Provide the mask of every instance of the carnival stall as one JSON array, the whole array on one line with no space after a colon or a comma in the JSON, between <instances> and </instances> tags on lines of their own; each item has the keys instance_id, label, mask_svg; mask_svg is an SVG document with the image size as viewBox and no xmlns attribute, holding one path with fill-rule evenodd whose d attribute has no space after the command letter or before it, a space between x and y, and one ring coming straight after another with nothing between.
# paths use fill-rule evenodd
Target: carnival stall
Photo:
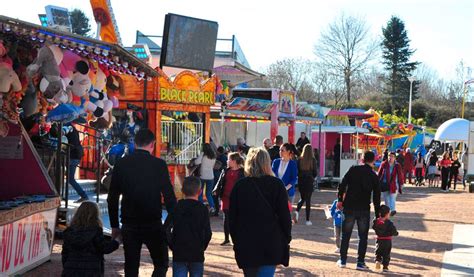
<instances>
[{"instance_id":1,"label":"carnival stall","mask_svg":"<svg viewBox=\"0 0 474 277\"><path fill-rule=\"evenodd\" d=\"M112 121L112 109L120 107L118 98L125 97L126 86L134 88L133 92L143 87L148 79L158 75L156 71L119 46L6 17L0 15L0 80L2 93L0 97L0 186L0 240L2 244L0 252L0 275L15 275L26 271L49 259L61 198L66 209L66 218L71 215L68 200L69 190L67 185L68 145L64 133L70 123L82 123L76 127L85 135L83 143L87 152L82 165L90 163L98 175L102 163L101 152L102 144L89 144L87 140L93 138L97 141L96 131L109 129ZM97 201L101 190L97 189Z\"/></svg>"},{"instance_id":2,"label":"carnival stall","mask_svg":"<svg viewBox=\"0 0 474 277\"><path fill-rule=\"evenodd\" d=\"M232 90L232 97L226 104L213 109L213 117L215 124L214 130L221 130L212 132L221 145L232 145L236 138L241 137L245 138L248 145L259 145L264 138L268 137L273 140L278 134L283 135L284 139L293 143L295 139L296 111L295 92L285 91L277 89L265 88L239 89Z\"/></svg>"},{"instance_id":3,"label":"carnival stall","mask_svg":"<svg viewBox=\"0 0 474 277\"><path fill-rule=\"evenodd\" d=\"M359 146L359 135L368 133L367 129L355 126L351 126L350 120L365 118L366 116L358 112L345 112L332 110L327 115L323 126L319 128L312 128L311 143L313 147L320 149L319 154L320 166L319 173L320 171L321 182L334 182L339 183L350 167L359 163L362 152Z\"/></svg>"}]
</instances>

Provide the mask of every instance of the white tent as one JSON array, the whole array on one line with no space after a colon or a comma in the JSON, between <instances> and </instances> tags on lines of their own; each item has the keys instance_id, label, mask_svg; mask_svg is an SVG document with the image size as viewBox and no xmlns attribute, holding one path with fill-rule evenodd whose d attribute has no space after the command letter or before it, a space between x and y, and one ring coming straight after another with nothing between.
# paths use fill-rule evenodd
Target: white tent
<instances>
[{"instance_id":1,"label":"white tent","mask_svg":"<svg viewBox=\"0 0 474 277\"><path fill-rule=\"evenodd\" d=\"M447 121L442 124L437 130L434 139L439 141L446 142L468 142L469 132L469 121L465 119L458 118L454 118Z\"/></svg>"}]
</instances>

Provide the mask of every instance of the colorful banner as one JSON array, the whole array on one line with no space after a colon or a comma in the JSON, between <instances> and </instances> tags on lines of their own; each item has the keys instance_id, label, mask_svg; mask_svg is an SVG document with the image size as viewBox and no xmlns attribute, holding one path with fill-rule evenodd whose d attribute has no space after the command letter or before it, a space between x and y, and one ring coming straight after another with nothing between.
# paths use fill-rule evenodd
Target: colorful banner
<instances>
[{"instance_id":1,"label":"colorful banner","mask_svg":"<svg viewBox=\"0 0 474 277\"><path fill-rule=\"evenodd\" d=\"M279 109L280 113L289 114L294 114L295 112L295 96L294 92L286 91L281 91L279 94Z\"/></svg>"},{"instance_id":2,"label":"colorful banner","mask_svg":"<svg viewBox=\"0 0 474 277\"><path fill-rule=\"evenodd\" d=\"M43 211L5 225L0 226L0 276L13 275L28 268L30 266L42 260L46 261L51 253L53 244L57 208L47 211Z\"/></svg>"},{"instance_id":3,"label":"colorful banner","mask_svg":"<svg viewBox=\"0 0 474 277\"><path fill-rule=\"evenodd\" d=\"M272 108L277 104L269 100L246 98L237 97L233 99L233 101L229 104L228 104L226 108L227 110L238 111L258 112L261 113L271 113Z\"/></svg>"}]
</instances>

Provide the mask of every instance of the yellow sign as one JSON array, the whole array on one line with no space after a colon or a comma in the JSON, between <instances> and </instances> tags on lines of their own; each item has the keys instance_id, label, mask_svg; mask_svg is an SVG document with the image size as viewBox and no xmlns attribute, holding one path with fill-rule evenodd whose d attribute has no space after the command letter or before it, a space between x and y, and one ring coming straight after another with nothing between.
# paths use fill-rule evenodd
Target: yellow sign
<instances>
[{"instance_id":1,"label":"yellow sign","mask_svg":"<svg viewBox=\"0 0 474 277\"><path fill-rule=\"evenodd\" d=\"M182 89L184 90L173 88L164 88L160 88L159 101L167 102L180 103L194 104L209 105L213 105L215 101L214 93L206 91L196 91L188 90Z\"/></svg>"}]
</instances>

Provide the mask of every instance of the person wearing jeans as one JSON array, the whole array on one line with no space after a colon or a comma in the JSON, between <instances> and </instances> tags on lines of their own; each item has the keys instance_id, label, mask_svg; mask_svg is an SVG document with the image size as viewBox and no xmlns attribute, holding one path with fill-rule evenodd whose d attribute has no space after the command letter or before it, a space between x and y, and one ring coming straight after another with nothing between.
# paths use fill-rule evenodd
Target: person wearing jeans
<instances>
[{"instance_id":1,"label":"person wearing jeans","mask_svg":"<svg viewBox=\"0 0 474 277\"><path fill-rule=\"evenodd\" d=\"M383 162L380 166L378 173L378 177L380 181L380 185L385 205L389 206L391 212L391 216L396 215L396 201L398 193L402 194L402 186L404 182L404 174L401 166L396 160L395 152L390 152L389 155L388 160Z\"/></svg>"},{"instance_id":2,"label":"person wearing jeans","mask_svg":"<svg viewBox=\"0 0 474 277\"><path fill-rule=\"evenodd\" d=\"M368 234L369 230L370 216L370 210L346 210L344 213L344 217L342 229L342 233L340 253L340 257L341 261L347 261L347 254L349 246L349 243L354 225L357 224L358 236L359 240L358 247L358 254L357 261L358 269L361 269L359 265L365 265L365 257L367 249Z\"/></svg>"},{"instance_id":3,"label":"person wearing jeans","mask_svg":"<svg viewBox=\"0 0 474 277\"><path fill-rule=\"evenodd\" d=\"M206 198L209 205L210 211L211 213L215 213L215 205L213 197L212 192L214 189L214 182L213 178L212 180L201 179L201 181L202 191L206 190ZM199 197L199 199L202 203L203 201L203 193L201 193Z\"/></svg>"},{"instance_id":4,"label":"person wearing jeans","mask_svg":"<svg viewBox=\"0 0 474 277\"><path fill-rule=\"evenodd\" d=\"M370 204L372 198L376 216L378 214L380 206L380 190L379 179L373 170L375 159L375 154L371 151L366 151L363 158L365 164L351 167L344 177L338 188L338 201L335 208L343 211L344 217L342 225L342 235L340 253L340 258L337 263L338 267L345 268L346 264L350 238L354 225L357 224L359 240L358 247L358 256L356 270L367 270L368 268L365 263L365 256L367 248L367 244L370 215Z\"/></svg>"},{"instance_id":5,"label":"person wearing jeans","mask_svg":"<svg viewBox=\"0 0 474 277\"><path fill-rule=\"evenodd\" d=\"M275 273L276 269L276 266L274 265L265 265L267 266L263 266L251 268L244 268L243 271L245 276L266 277L273 277Z\"/></svg>"},{"instance_id":6,"label":"person wearing jeans","mask_svg":"<svg viewBox=\"0 0 474 277\"><path fill-rule=\"evenodd\" d=\"M78 194L81 198L80 199L75 201L75 202L79 203L88 200L88 197L78 182L76 181L75 176L76 170L80 163L80 159L70 159L69 167L68 168L68 172L69 182L70 184Z\"/></svg>"},{"instance_id":7,"label":"person wearing jeans","mask_svg":"<svg viewBox=\"0 0 474 277\"><path fill-rule=\"evenodd\" d=\"M208 142L203 145L203 152L197 157L195 161L195 165L200 165L199 174L200 174L202 190L206 189L206 196L209 206L209 210L212 215L216 212L214 203L213 198L212 192L214 188L214 166L216 162L216 154L212 147ZM203 202L203 194L202 192L198 199Z\"/></svg>"},{"instance_id":8,"label":"person wearing jeans","mask_svg":"<svg viewBox=\"0 0 474 277\"><path fill-rule=\"evenodd\" d=\"M67 132L66 136L68 140L68 144L70 145L70 153L69 151L70 158L70 162L68 168L68 175L70 184L78 194L80 197L80 199L76 200L75 203L79 203L88 200L88 197L78 182L76 181L75 176L76 170L79 165L84 153L83 148L80 141L79 133L75 127L72 124L69 128L69 132Z\"/></svg>"},{"instance_id":9,"label":"person wearing jeans","mask_svg":"<svg viewBox=\"0 0 474 277\"><path fill-rule=\"evenodd\" d=\"M203 276L204 270L204 264L199 262L173 262L173 276L187 276L188 272L190 277L198 277Z\"/></svg>"}]
</instances>

